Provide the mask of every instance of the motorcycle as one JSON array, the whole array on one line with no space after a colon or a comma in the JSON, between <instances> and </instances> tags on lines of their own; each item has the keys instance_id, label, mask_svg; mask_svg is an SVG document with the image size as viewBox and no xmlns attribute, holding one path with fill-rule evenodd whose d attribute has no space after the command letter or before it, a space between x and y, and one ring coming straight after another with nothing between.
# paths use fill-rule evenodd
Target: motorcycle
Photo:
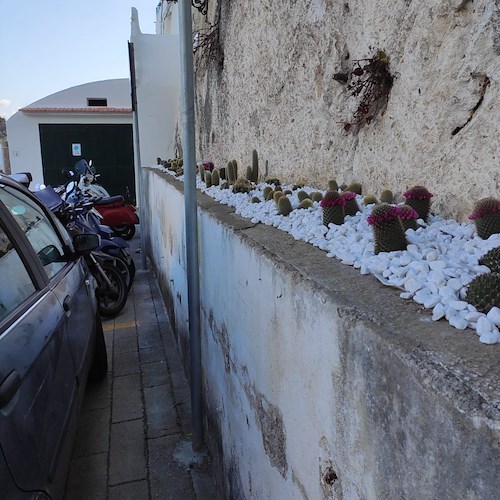
<instances>
[{"instance_id":1,"label":"motorcycle","mask_svg":"<svg viewBox=\"0 0 500 500\"><path fill-rule=\"evenodd\" d=\"M121 248L110 240L101 240L101 244L96 250L89 253L85 258L87 264L97 283L96 295L100 314L104 316L114 316L120 312L126 304L129 287L125 273L129 274L128 269L120 258L109 253L112 248ZM54 189L49 186L34 192L34 193L58 218L72 235L93 232L83 216L84 210L89 207L71 205L63 200Z\"/></svg>"},{"instance_id":2,"label":"motorcycle","mask_svg":"<svg viewBox=\"0 0 500 500\"><path fill-rule=\"evenodd\" d=\"M102 215L102 223L112 228L114 234L128 240L132 238L135 234L135 225L139 223L136 207L131 204L127 204L122 195L110 196L103 186L99 185L97 182L99 175L92 166L92 159L88 163L84 158L75 164L75 169L79 175L78 184L79 190L84 196L93 200L97 211Z\"/></svg>"}]
</instances>

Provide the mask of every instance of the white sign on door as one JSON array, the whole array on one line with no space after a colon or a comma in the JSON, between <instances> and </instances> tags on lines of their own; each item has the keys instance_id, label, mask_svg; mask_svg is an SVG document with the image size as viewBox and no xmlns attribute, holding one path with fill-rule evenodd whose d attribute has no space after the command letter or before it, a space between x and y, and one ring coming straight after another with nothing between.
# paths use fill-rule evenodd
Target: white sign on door
<instances>
[{"instance_id":1,"label":"white sign on door","mask_svg":"<svg viewBox=\"0 0 500 500\"><path fill-rule=\"evenodd\" d=\"M81 156L81 144L72 144L72 155L75 156Z\"/></svg>"}]
</instances>

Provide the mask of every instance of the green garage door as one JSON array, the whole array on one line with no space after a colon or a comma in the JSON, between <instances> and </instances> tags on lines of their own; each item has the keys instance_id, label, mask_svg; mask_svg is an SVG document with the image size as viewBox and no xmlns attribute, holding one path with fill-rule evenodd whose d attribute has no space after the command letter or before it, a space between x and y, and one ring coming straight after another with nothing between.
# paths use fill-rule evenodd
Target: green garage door
<instances>
[{"instance_id":1,"label":"green garage door","mask_svg":"<svg viewBox=\"0 0 500 500\"><path fill-rule=\"evenodd\" d=\"M111 195L121 194L135 204L135 188L133 142L132 126L125 124L106 125L96 124L39 124L44 183L55 186L66 182L61 172L63 169L74 170L74 165L81 159L92 160L94 168L100 174L99 181Z\"/></svg>"}]
</instances>

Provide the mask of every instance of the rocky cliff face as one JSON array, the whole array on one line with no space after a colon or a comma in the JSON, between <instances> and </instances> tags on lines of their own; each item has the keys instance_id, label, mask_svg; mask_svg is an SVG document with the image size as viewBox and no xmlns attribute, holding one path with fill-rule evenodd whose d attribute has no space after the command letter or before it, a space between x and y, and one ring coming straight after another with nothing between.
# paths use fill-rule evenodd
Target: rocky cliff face
<instances>
[{"instance_id":1,"label":"rocky cliff face","mask_svg":"<svg viewBox=\"0 0 500 500\"><path fill-rule=\"evenodd\" d=\"M395 0L390 2L315 0L292 0L286 3L267 0L221 0L209 3L209 14L194 28L204 30L218 22L218 35L210 55L206 45L196 51L197 123L198 158L223 166L234 157L242 167L251 164L251 153L254 148L259 152L262 176L277 177L290 182L305 180L310 185L325 188L328 179L335 178L339 183L362 182L365 191L379 195L384 188L400 193L413 184L424 184L434 195L434 212L464 220L477 199L488 195L500 196L500 92L500 0ZM348 86L363 78L352 73L357 66L365 67L370 61L356 61L374 58L380 50L387 56L387 68L393 79L389 94L367 112L369 121L360 109L363 92L354 97ZM347 75L347 83L338 75Z\"/></svg>"}]
</instances>

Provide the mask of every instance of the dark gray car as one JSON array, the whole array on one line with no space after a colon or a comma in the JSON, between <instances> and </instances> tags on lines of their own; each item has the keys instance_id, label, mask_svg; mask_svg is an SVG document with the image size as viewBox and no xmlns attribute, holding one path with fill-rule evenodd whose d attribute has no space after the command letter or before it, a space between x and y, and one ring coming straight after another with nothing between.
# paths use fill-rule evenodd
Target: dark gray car
<instances>
[{"instance_id":1,"label":"dark gray car","mask_svg":"<svg viewBox=\"0 0 500 500\"><path fill-rule=\"evenodd\" d=\"M101 322L97 312L94 280L87 267L83 256L97 245L98 237L91 235L80 235L72 239L56 218L33 196L23 186L0 174L0 497L8 499L43 498L62 498L78 416L88 378L101 379L107 374L107 359Z\"/></svg>"}]
</instances>

